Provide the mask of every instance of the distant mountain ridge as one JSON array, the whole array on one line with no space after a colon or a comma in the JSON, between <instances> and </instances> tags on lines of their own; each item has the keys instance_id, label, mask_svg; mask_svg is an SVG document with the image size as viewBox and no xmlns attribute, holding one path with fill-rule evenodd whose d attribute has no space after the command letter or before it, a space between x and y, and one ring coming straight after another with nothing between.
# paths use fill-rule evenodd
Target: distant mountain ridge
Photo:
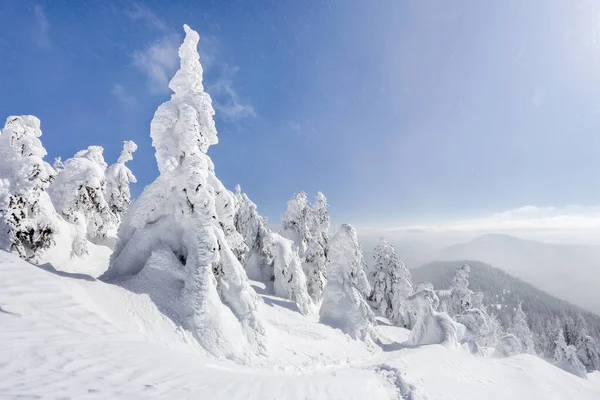
<instances>
[{"instance_id":1,"label":"distant mountain ridge","mask_svg":"<svg viewBox=\"0 0 600 400\"><path fill-rule=\"evenodd\" d=\"M490 265L477 261L459 260L456 261L432 262L411 270L413 283L424 281L429 281L438 289L445 289L449 287L457 267L466 263L471 267L469 279L469 288L476 292L481 291L485 296L483 301L489 312L497 315L506 329L510 324L510 320L519 301L523 301L523 310L527 313L530 325L534 333L541 336L546 333L547 321L555 321L558 317L564 325L573 325L572 321L576 320L578 314L582 314L588 326L589 333L600 341L600 316L547 293L524 281Z\"/></svg>"},{"instance_id":2,"label":"distant mountain ridge","mask_svg":"<svg viewBox=\"0 0 600 400\"><path fill-rule=\"evenodd\" d=\"M557 297L561 298L588 310L600 313L600 246L573 245L553 244L521 239L513 236L497 234L487 234L476 238L469 242L453 245L427 257L429 261L476 260L490 264L532 284L537 287Z\"/></svg>"}]
</instances>

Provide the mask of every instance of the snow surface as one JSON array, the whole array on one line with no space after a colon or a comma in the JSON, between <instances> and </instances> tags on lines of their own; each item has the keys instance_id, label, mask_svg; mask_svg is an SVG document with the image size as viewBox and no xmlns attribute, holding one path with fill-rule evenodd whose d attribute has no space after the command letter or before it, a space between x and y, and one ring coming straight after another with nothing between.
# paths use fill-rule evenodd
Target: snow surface
<instances>
[{"instance_id":1,"label":"snow surface","mask_svg":"<svg viewBox=\"0 0 600 400\"><path fill-rule=\"evenodd\" d=\"M600 373L589 374L587 380L576 377L534 356L524 355L501 359L473 356L464 348L449 349L438 345L411 348L401 345L408 337L408 330L391 326L384 320L379 320L378 333L384 348L372 349L332 328L316 322L316 317L303 317L294 303L266 294L263 284L253 283L262 300L257 311L266 324L269 354L250 359L243 365L211 356L199 346L191 334L176 326L156 308L149 296L99 281L81 272L89 270L84 260L80 265L54 266L59 270L69 269L73 272L54 273L30 264L9 253L0 252L0 398L113 398L126 399L149 398L284 399L572 399L584 400L600 398Z\"/></svg>"}]
</instances>

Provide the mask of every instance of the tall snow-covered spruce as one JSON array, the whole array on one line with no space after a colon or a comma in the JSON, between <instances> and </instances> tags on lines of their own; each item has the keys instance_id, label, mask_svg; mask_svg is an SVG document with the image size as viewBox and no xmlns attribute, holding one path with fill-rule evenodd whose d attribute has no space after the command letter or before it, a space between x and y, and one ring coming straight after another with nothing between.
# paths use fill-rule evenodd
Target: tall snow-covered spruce
<instances>
[{"instance_id":1,"label":"tall snow-covered spruce","mask_svg":"<svg viewBox=\"0 0 600 400\"><path fill-rule=\"evenodd\" d=\"M181 66L168 85L173 92L171 99L158 108L151 123L151 135L160 174L130 206L119 229L118 240L109 268L102 278L106 280L145 279L152 279L152 273L138 274L155 263L148 261L156 250L165 248L173 254L168 271L170 279L164 280L164 270L158 288L175 292L177 301L161 305L169 316L192 332L201 345L208 351L216 355L238 357L250 351L266 352L265 329L257 313L259 298L250 285L244 270L232 248L231 242L238 246L239 233L230 231L234 226L235 196L226 190L215 175L214 166L206 152L210 146L218 142L210 95L205 92L202 81L203 73L197 49L199 35L185 24L186 37L179 50ZM149 284L140 287L153 287Z\"/></svg>"},{"instance_id":2,"label":"tall snow-covered spruce","mask_svg":"<svg viewBox=\"0 0 600 400\"><path fill-rule=\"evenodd\" d=\"M382 237L378 245L374 250L373 255L375 263L369 274L370 280L372 287L371 299L375 304L378 311L393 323L401 326L410 327L411 324L408 305L408 298L412 293L412 286L410 273L404 264L398 256L393 246L388 243L386 239Z\"/></svg>"},{"instance_id":3,"label":"tall snow-covered spruce","mask_svg":"<svg viewBox=\"0 0 600 400\"><path fill-rule=\"evenodd\" d=\"M132 141L125 141L121 152L117 162L108 167L105 174L107 180L105 197L112 212L117 220L120 221L123 214L129 206L131 200L130 187L130 183L135 183L136 179L132 172L125 164L133 158L132 154L137 150L137 145Z\"/></svg>"},{"instance_id":4,"label":"tall snow-covered spruce","mask_svg":"<svg viewBox=\"0 0 600 400\"><path fill-rule=\"evenodd\" d=\"M527 321L527 317L522 308L522 302L519 302L513 318L513 322L509 332L516 336L521 342L522 346L524 352L532 354L535 354L535 346L534 342L533 335L530 329Z\"/></svg>"},{"instance_id":5,"label":"tall snow-covered spruce","mask_svg":"<svg viewBox=\"0 0 600 400\"><path fill-rule=\"evenodd\" d=\"M320 310L320 322L341 330L352 337L372 343L376 338L375 327L375 316L366 301L364 293L368 286L363 268L364 261L355 229L350 224L344 224L333 237L330 244L330 256L328 264L328 279L323 292L323 300Z\"/></svg>"},{"instance_id":6,"label":"tall snow-covered spruce","mask_svg":"<svg viewBox=\"0 0 600 400\"><path fill-rule=\"evenodd\" d=\"M12 116L8 118L0 136L0 248L16 253L23 259L36 262L44 251L53 245L57 227L54 220L56 213L46 190L55 176L55 170L42 159L47 154L39 138L42 134L40 127L40 120L34 116L25 115L23 116Z\"/></svg>"}]
</instances>

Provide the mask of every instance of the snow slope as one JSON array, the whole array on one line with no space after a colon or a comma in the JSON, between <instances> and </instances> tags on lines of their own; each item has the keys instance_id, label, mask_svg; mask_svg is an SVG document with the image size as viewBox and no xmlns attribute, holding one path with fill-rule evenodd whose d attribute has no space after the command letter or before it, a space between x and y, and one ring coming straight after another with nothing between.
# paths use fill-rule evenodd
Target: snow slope
<instances>
[{"instance_id":1,"label":"snow slope","mask_svg":"<svg viewBox=\"0 0 600 400\"><path fill-rule=\"evenodd\" d=\"M119 287L98 281L87 275L67 272L52 273L27 263L8 253L0 252L0 398L32 397L53 398L109 398L130 399L151 397L169 398L252 399L397 399L401 398L458 399L542 399L600 399L600 374L589 375L589 380L577 378L535 357L524 355L508 359L475 358L461 349L448 350L440 346L428 346L414 349L404 348L399 344L409 335L406 330L382 324L378 327L385 349L369 348L326 326L317 323L315 316L307 318L301 315L294 304L266 294L260 284L254 284L263 301L259 311L268 324L269 356L245 360L244 365L208 356L196 343L190 334L180 329L158 311L148 296L133 293ZM411 384L416 388L410 398Z\"/></svg>"}]
</instances>

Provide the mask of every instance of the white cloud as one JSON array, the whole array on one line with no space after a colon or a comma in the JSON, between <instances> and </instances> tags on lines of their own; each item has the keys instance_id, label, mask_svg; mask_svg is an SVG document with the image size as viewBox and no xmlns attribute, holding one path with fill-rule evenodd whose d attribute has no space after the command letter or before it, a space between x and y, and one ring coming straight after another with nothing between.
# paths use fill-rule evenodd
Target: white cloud
<instances>
[{"instance_id":1,"label":"white cloud","mask_svg":"<svg viewBox=\"0 0 600 400\"><path fill-rule=\"evenodd\" d=\"M133 3L130 9L124 11L125 16L134 22L141 21L152 27L156 28L164 32L168 31L168 25L163 21L147 7L143 5L138 3Z\"/></svg>"},{"instance_id":2,"label":"white cloud","mask_svg":"<svg viewBox=\"0 0 600 400\"><path fill-rule=\"evenodd\" d=\"M600 231L600 207L585 207L573 205L564 207L543 207L527 206L494 214L490 216L466 220L452 221L436 224L430 224L403 226L382 229L372 227L363 229L382 231L396 231L429 233L471 232L476 233L534 231L540 232L545 231L563 232L574 231Z\"/></svg>"},{"instance_id":3,"label":"white cloud","mask_svg":"<svg viewBox=\"0 0 600 400\"><path fill-rule=\"evenodd\" d=\"M115 83L112 88L111 92L113 96L119 100L123 105L129 108L135 107L137 104L137 100L130 94L128 92L121 84Z\"/></svg>"},{"instance_id":4,"label":"white cloud","mask_svg":"<svg viewBox=\"0 0 600 400\"><path fill-rule=\"evenodd\" d=\"M160 40L152 44L142 51L137 51L133 53L133 63L139 70L147 75L148 83L148 87L151 92L157 93L168 92L168 83L174 73L177 69L179 63L178 48L181 42L181 37L176 34L171 34L164 37Z\"/></svg>"},{"instance_id":5,"label":"white cloud","mask_svg":"<svg viewBox=\"0 0 600 400\"><path fill-rule=\"evenodd\" d=\"M40 48L45 49L49 49L51 46L50 38L49 36L50 24L43 9L40 5L35 5L33 9L35 17L35 23L34 30L36 43Z\"/></svg>"},{"instance_id":6,"label":"white cloud","mask_svg":"<svg viewBox=\"0 0 600 400\"><path fill-rule=\"evenodd\" d=\"M234 77L239 69L238 67L231 67L225 63L219 66L219 75L216 81L210 84L207 89L213 99L213 104L218 115L231 120L235 120L247 117L251 117L256 115L255 111L252 105L241 100L240 97L234 87Z\"/></svg>"}]
</instances>

